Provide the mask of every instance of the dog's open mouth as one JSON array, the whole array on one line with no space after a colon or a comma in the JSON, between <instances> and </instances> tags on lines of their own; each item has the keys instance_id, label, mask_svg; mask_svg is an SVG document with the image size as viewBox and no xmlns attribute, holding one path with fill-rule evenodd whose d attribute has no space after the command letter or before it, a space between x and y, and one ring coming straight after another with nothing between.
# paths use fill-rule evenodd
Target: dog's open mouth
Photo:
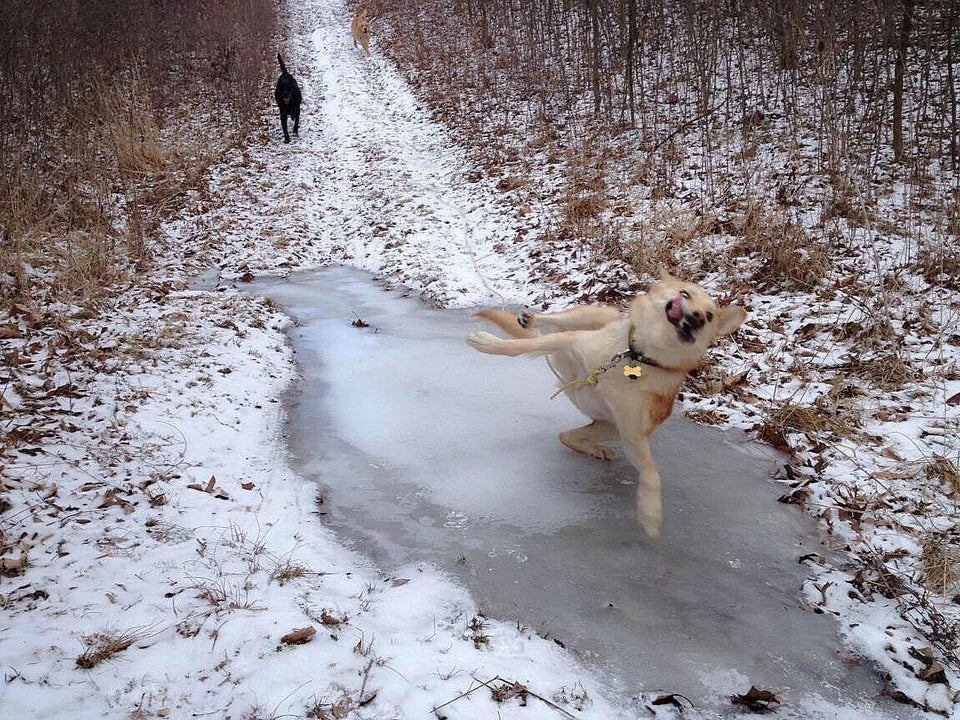
<instances>
[{"instance_id":1,"label":"dog's open mouth","mask_svg":"<svg viewBox=\"0 0 960 720\"><path fill-rule=\"evenodd\" d=\"M703 327L704 321L696 314L688 314L684 312L682 296L679 296L667 302L665 309L666 315L668 319L676 328L679 339L683 342L689 343L694 341L694 335L696 331Z\"/></svg>"}]
</instances>

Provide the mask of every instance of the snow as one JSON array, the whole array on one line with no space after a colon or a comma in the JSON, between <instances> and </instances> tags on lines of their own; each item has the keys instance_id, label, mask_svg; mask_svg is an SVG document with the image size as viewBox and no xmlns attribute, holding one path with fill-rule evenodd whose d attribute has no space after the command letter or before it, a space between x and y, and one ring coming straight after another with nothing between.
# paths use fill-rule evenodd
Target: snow
<instances>
[{"instance_id":1,"label":"snow","mask_svg":"<svg viewBox=\"0 0 960 720\"><path fill-rule=\"evenodd\" d=\"M474 179L467 155L412 94L395 69L375 52L370 60L350 44L348 11L339 0L301 0L291 5L293 36L284 56L306 96L299 137L285 147L265 93L267 140L239 149L210 172L208 191L197 194L181 217L165 226L154 275L93 318L78 317L76 308L57 308L87 328L51 343L45 359L64 366L52 387L41 388L39 366L18 368L25 384L3 389L3 403L29 411L33 392L56 393L59 408L25 427L18 460L4 466L4 483L19 500L6 516L7 559L27 558L25 574L1 578L0 653L4 667L0 707L7 718L194 717L243 718L299 717L590 718L676 717L670 705L651 705L653 688L609 687L570 653L519 625L482 618L467 590L433 566L415 563L387 576L368 559L346 547L320 520L316 487L294 473L285 454L283 398L300 370L284 334L292 322L271 302L243 293L242 277L342 263L373 272L387 282L410 287L437 306L462 308L491 303L558 307L573 300L543 270L553 264L582 289L623 269L591 267L589 254L566 250L534 269L529 263L538 217L510 206L489 179ZM850 601L869 587L826 560L803 591L808 603L836 615L849 648L881 667L908 696L959 718L952 693L960 684L953 670L946 669L947 685L919 681L920 663L907 649L930 646L881 593L868 604ZM955 378L930 389L929 411L916 416L900 409L910 398L890 397L890 421L866 426L896 455L913 464L956 447L948 430L958 413L943 402L960 389ZM902 505L929 507L915 522L952 527L953 509L902 474L902 467L843 439L828 451L834 474L871 478ZM854 528L821 485L810 483L810 506L822 505L839 541L871 543L879 554L903 549L901 508ZM752 360L728 343L723 368L732 375L749 368L773 376L797 359L785 341L778 354ZM753 296L753 316L783 317L780 338L802 326L794 310L806 300ZM750 388L765 400L784 401L829 388L801 385L783 371L783 382ZM823 323L854 321L869 308L856 308L839 292ZM934 297L929 321L955 328L956 310ZM746 677L717 677L718 692L746 692ZM287 645L280 638L308 625L317 631L309 643ZM828 340L822 352L838 364L846 360ZM730 423L750 426L750 414L733 412ZM689 401L689 409L711 409L707 398ZM869 492L869 483L851 484L851 492ZM890 257L905 251L890 242Z\"/></svg>"}]
</instances>

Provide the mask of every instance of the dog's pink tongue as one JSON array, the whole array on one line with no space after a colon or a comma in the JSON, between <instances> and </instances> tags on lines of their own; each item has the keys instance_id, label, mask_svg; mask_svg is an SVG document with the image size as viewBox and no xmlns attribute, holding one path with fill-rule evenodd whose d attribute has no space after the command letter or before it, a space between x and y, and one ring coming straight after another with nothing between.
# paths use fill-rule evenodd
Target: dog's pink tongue
<instances>
[{"instance_id":1,"label":"dog's pink tongue","mask_svg":"<svg viewBox=\"0 0 960 720\"><path fill-rule=\"evenodd\" d=\"M670 320L674 322L677 322L683 319L682 298L678 295L670 304L667 310L667 315Z\"/></svg>"}]
</instances>

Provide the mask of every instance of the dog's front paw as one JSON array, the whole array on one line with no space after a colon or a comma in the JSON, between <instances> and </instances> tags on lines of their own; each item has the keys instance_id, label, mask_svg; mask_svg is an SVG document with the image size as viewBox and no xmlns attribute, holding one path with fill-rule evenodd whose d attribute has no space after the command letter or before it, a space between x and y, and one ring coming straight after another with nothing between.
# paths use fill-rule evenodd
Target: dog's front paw
<instances>
[{"instance_id":1,"label":"dog's front paw","mask_svg":"<svg viewBox=\"0 0 960 720\"><path fill-rule=\"evenodd\" d=\"M481 352L493 354L496 353L496 349L501 342L501 339L485 331L478 331L466 336L467 343L477 350Z\"/></svg>"},{"instance_id":2,"label":"dog's front paw","mask_svg":"<svg viewBox=\"0 0 960 720\"><path fill-rule=\"evenodd\" d=\"M535 315L527 310L522 310L517 317L517 323L521 328L526 329L533 327L535 320Z\"/></svg>"}]
</instances>

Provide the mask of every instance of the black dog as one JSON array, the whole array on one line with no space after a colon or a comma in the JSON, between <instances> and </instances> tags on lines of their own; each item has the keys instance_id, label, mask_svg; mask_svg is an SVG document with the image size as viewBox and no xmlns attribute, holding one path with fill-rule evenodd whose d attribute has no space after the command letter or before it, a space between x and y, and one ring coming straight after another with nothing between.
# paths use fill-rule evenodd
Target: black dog
<instances>
[{"instance_id":1,"label":"black dog","mask_svg":"<svg viewBox=\"0 0 960 720\"><path fill-rule=\"evenodd\" d=\"M280 65L281 73L276 85L275 94L275 99L279 109L285 144L289 143L290 139L287 126L288 116L294 120L293 134L298 134L300 107L302 99L301 91L294 77L288 73L279 52L277 58Z\"/></svg>"}]
</instances>

